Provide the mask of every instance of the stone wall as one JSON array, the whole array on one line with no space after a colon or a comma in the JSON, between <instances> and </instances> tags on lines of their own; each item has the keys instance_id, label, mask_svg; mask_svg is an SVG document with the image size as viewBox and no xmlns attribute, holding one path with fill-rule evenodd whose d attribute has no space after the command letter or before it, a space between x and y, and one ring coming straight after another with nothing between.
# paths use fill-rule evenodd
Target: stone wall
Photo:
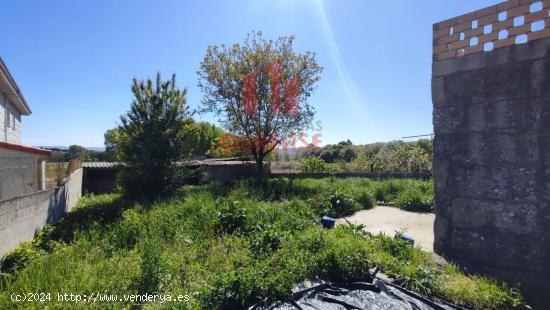
<instances>
[{"instance_id":1,"label":"stone wall","mask_svg":"<svg viewBox=\"0 0 550 310\"><path fill-rule=\"evenodd\" d=\"M213 181L217 181L221 182L238 179L252 178L257 176L257 167L255 161L234 161L214 160L210 160L199 165L198 181L199 185ZM265 162L263 166L263 176L270 176L271 165L269 162Z\"/></svg>"},{"instance_id":2,"label":"stone wall","mask_svg":"<svg viewBox=\"0 0 550 310\"><path fill-rule=\"evenodd\" d=\"M232 180L248 178L252 178L257 176L257 169L255 161L248 161L230 160L221 158L220 159L195 160L190 162L190 167L197 170L196 176L184 180L184 184L201 184L218 181L221 182ZM116 182L117 176L121 168L118 163L100 162L83 162L84 176L84 192L98 194L114 192L116 189ZM271 165L269 162L264 162L264 176L270 176Z\"/></svg>"},{"instance_id":3,"label":"stone wall","mask_svg":"<svg viewBox=\"0 0 550 310\"><path fill-rule=\"evenodd\" d=\"M489 274L512 283L520 282L524 294L533 305L547 309L550 304L550 239L550 38L497 49L489 53L480 53L434 62L432 82L434 145L433 175L435 187L435 251L440 254L457 262L470 272Z\"/></svg>"},{"instance_id":4,"label":"stone wall","mask_svg":"<svg viewBox=\"0 0 550 310\"><path fill-rule=\"evenodd\" d=\"M22 242L33 238L36 231L46 225L56 221L77 205L78 201L81 197L82 181L82 169L78 169L71 174L67 179L64 185L54 189L42 191L0 202L0 262L3 255L17 247Z\"/></svg>"}]
</instances>

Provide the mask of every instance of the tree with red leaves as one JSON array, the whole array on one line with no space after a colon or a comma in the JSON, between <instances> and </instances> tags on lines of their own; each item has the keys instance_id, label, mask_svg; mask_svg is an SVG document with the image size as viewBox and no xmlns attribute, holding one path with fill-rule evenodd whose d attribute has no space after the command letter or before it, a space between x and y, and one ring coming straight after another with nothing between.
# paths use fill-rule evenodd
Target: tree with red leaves
<instances>
[{"instance_id":1,"label":"tree with red leaves","mask_svg":"<svg viewBox=\"0 0 550 310\"><path fill-rule=\"evenodd\" d=\"M203 111L216 113L224 126L229 132L246 140L261 177L263 169L263 161L283 140L298 134L311 123L314 116L314 109L308 102L322 71L311 52L295 53L292 46L294 37L281 37L275 41L263 39L261 32L252 32L245 40L243 45L235 44L230 47L223 45L209 47L199 70L199 86L204 94L203 103Z\"/></svg>"}]
</instances>

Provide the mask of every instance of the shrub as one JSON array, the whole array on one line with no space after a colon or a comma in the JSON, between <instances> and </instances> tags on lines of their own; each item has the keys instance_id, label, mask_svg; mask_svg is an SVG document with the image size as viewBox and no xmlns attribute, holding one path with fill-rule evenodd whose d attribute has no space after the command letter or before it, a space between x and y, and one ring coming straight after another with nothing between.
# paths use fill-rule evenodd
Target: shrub
<instances>
[{"instance_id":1,"label":"shrub","mask_svg":"<svg viewBox=\"0 0 550 310\"><path fill-rule=\"evenodd\" d=\"M328 233L325 239L326 244L316 254L315 263L318 269L317 273L323 279L336 282L345 281L365 280L368 276L369 269L373 267L372 262L368 259L369 253L362 236L358 235L350 235L347 230L338 227Z\"/></svg>"},{"instance_id":2,"label":"shrub","mask_svg":"<svg viewBox=\"0 0 550 310\"><path fill-rule=\"evenodd\" d=\"M271 225L268 225L264 227L258 227L256 231L251 234L250 247L251 252L258 256L265 256L277 250L282 240L282 237L278 231L274 229Z\"/></svg>"},{"instance_id":3,"label":"shrub","mask_svg":"<svg viewBox=\"0 0 550 310\"><path fill-rule=\"evenodd\" d=\"M375 192L376 200L381 201L388 203L393 202L397 194L402 190L402 186L400 186L398 182L394 180L385 180L379 182L375 188Z\"/></svg>"},{"instance_id":4,"label":"shrub","mask_svg":"<svg viewBox=\"0 0 550 310\"><path fill-rule=\"evenodd\" d=\"M45 251L35 246L35 245L32 241L28 241L22 243L14 250L5 255L4 259L2 263L0 271L6 273L12 273L16 272L20 270L27 265L27 263L45 254Z\"/></svg>"},{"instance_id":5,"label":"shrub","mask_svg":"<svg viewBox=\"0 0 550 310\"><path fill-rule=\"evenodd\" d=\"M320 211L321 215L327 215L333 217L340 217L350 215L362 209L361 205L353 199L351 195L338 189L333 189L324 194L321 199L320 207Z\"/></svg>"},{"instance_id":6,"label":"shrub","mask_svg":"<svg viewBox=\"0 0 550 310\"><path fill-rule=\"evenodd\" d=\"M309 157L309 158L302 160L300 168L302 172L323 172L327 169L326 168L325 162L321 159L316 157Z\"/></svg>"},{"instance_id":7,"label":"shrub","mask_svg":"<svg viewBox=\"0 0 550 310\"><path fill-rule=\"evenodd\" d=\"M246 208L241 207L239 201L232 201L225 199L221 199L216 203L218 208L217 215L219 226L219 230L224 233L230 234L243 229L246 223L247 214L246 213Z\"/></svg>"},{"instance_id":8,"label":"shrub","mask_svg":"<svg viewBox=\"0 0 550 310\"><path fill-rule=\"evenodd\" d=\"M140 293L156 294L160 292L162 288L162 283L166 275L164 263L161 256L162 254L162 248L159 241L151 238L145 238L140 248L141 256L141 261L140 265L141 273L139 280L139 289Z\"/></svg>"},{"instance_id":9,"label":"shrub","mask_svg":"<svg viewBox=\"0 0 550 310\"><path fill-rule=\"evenodd\" d=\"M137 213L134 209L130 209L123 212L122 219L119 225L115 226L115 227L111 236L111 239L114 245L122 248L129 249L133 248L139 239L142 230L144 225L143 220L138 212Z\"/></svg>"},{"instance_id":10,"label":"shrub","mask_svg":"<svg viewBox=\"0 0 550 310\"><path fill-rule=\"evenodd\" d=\"M372 208L376 205L376 201L373 195L369 192L365 190L363 190L356 194L356 201L363 206L364 209L368 209Z\"/></svg>"},{"instance_id":11,"label":"shrub","mask_svg":"<svg viewBox=\"0 0 550 310\"><path fill-rule=\"evenodd\" d=\"M409 189L398 195L396 201L396 205L400 208L408 211L425 212L433 212L433 199L429 198L422 194L419 190L415 189Z\"/></svg>"}]
</instances>

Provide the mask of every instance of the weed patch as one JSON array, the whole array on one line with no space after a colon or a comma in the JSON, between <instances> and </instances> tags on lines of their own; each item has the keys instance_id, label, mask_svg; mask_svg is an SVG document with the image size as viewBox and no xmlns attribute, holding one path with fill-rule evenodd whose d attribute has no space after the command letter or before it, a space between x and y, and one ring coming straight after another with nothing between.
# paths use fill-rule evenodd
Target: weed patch
<instances>
[{"instance_id":1,"label":"weed patch","mask_svg":"<svg viewBox=\"0 0 550 310\"><path fill-rule=\"evenodd\" d=\"M189 295L189 302L182 307L203 309L246 308L258 302L271 302L289 295L295 285L306 280L349 281L366 279L370 268L377 266L403 286L421 294L439 297L460 305L484 309L515 309L523 303L516 289L483 277L466 276L452 265L443 268L434 264L429 254L398 239L366 233L360 225L342 225L330 230L322 229L318 222L323 213L338 216L350 214L360 209L372 206L378 186L394 200L410 186L423 195L429 196L430 186L416 181L399 180L391 185L380 185L386 182L360 179L338 180L328 178L320 180L270 180L266 187L258 188L248 181L184 187L171 199L148 205L124 202L116 195L83 197L74 214L44 230L34 241L23 244L7 256L0 279L0 309L18 307L9 297L12 292L57 292L129 294L159 293ZM131 304L98 303L95 307L101 309L131 308ZM46 306L57 309L72 309L76 305L53 301ZM161 306L169 308L182 308L181 304L171 302ZM29 307L42 307L46 305L29 304Z\"/></svg>"}]
</instances>

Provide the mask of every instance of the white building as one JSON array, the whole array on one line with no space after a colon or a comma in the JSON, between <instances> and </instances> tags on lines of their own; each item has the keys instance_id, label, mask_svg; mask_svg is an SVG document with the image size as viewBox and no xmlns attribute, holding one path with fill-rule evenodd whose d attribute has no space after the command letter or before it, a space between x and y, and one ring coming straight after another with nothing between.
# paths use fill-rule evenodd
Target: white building
<instances>
[{"instance_id":1,"label":"white building","mask_svg":"<svg viewBox=\"0 0 550 310\"><path fill-rule=\"evenodd\" d=\"M0 57L0 201L27 194L40 190L45 189L45 160L49 158L51 151L21 145L21 116L27 116L31 114L31 110L24 98L16 83L2 59Z\"/></svg>"},{"instance_id":2,"label":"white building","mask_svg":"<svg viewBox=\"0 0 550 310\"><path fill-rule=\"evenodd\" d=\"M31 111L16 83L1 58L0 59L0 138L0 142L4 142L16 144L21 144L21 116L23 115L27 116L31 114Z\"/></svg>"}]
</instances>

